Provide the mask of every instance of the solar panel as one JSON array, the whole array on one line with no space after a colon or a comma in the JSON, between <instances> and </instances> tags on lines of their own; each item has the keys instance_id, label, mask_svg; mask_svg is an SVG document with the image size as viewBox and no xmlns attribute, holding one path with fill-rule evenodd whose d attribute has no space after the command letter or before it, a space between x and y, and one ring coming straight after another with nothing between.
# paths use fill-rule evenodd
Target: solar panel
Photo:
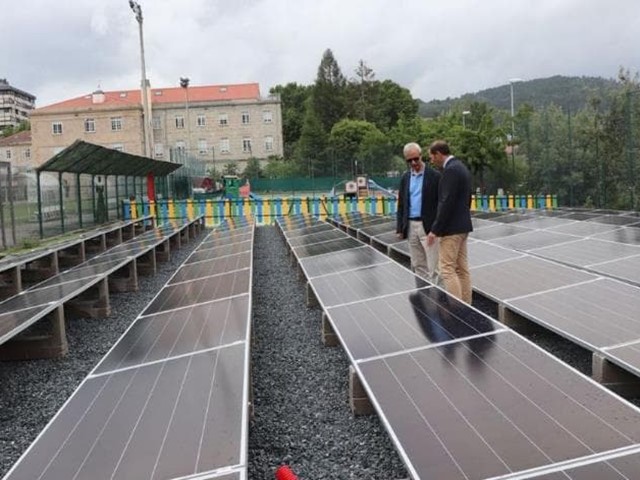
<instances>
[{"instance_id":1,"label":"solar panel","mask_svg":"<svg viewBox=\"0 0 640 480\"><path fill-rule=\"evenodd\" d=\"M528 256L470 269L473 287L484 294L499 301L583 282L594 279L595 275L551 262Z\"/></svg>"},{"instance_id":2,"label":"solar panel","mask_svg":"<svg viewBox=\"0 0 640 480\"><path fill-rule=\"evenodd\" d=\"M471 268L519 257L523 255L510 249L503 248L499 246L480 241L469 241L467 246L468 250L468 255L469 267Z\"/></svg>"},{"instance_id":3,"label":"solar panel","mask_svg":"<svg viewBox=\"0 0 640 480\"><path fill-rule=\"evenodd\" d=\"M248 292L251 284L251 269L247 269L177 284L166 286L144 311L142 315L148 315L171 309L175 309L242 294Z\"/></svg>"},{"instance_id":4,"label":"solar panel","mask_svg":"<svg viewBox=\"0 0 640 480\"><path fill-rule=\"evenodd\" d=\"M491 243L508 248L525 251L546 246L568 242L579 239L573 236L541 230L531 231L491 240Z\"/></svg>"},{"instance_id":5,"label":"solar panel","mask_svg":"<svg viewBox=\"0 0 640 480\"><path fill-rule=\"evenodd\" d=\"M566 219L555 218L549 217L535 217L529 219L518 222L518 226L535 229L543 229L566 225L573 221Z\"/></svg>"},{"instance_id":6,"label":"solar panel","mask_svg":"<svg viewBox=\"0 0 640 480\"><path fill-rule=\"evenodd\" d=\"M92 374L96 375L137 365L159 361L217 347L248 339L249 306L250 300L249 294L239 296L139 318L123 336L114 347L103 359Z\"/></svg>"},{"instance_id":7,"label":"solar panel","mask_svg":"<svg viewBox=\"0 0 640 480\"><path fill-rule=\"evenodd\" d=\"M403 240L403 241L395 243L391 245L390 246L390 250L392 250L401 256L405 257L410 258L410 248L407 240ZM392 252L389 253L392 254Z\"/></svg>"},{"instance_id":8,"label":"solar panel","mask_svg":"<svg viewBox=\"0 0 640 480\"><path fill-rule=\"evenodd\" d=\"M89 277L91 278L76 280L49 287L25 291L19 295L10 298L0 304L0 314L12 312L50 303L60 303L74 297L78 292L86 289L88 284L96 283L101 277Z\"/></svg>"},{"instance_id":9,"label":"solar panel","mask_svg":"<svg viewBox=\"0 0 640 480\"><path fill-rule=\"evenodd\" d=\"M622 343L635 339L640 339L640 319L638 315L640 308L640 289L614 280L600 278L593 281L528 296L506 302L511 307L558 333L591 350Z\"/></svg>"},{"instance_id":10,"label":"solar panel","mask_svg":"<svg viewBox=\"0 0 640 480\"><path fill-rule=\"evenodd\" d=\"M203 261L204 260L209 260L216 257L220 257L228 255L233 255L245 252L251 252L253 243L252 240L245 241L229 245L225 245L213 248L197 251L191 254L184 264L186 264Z\"/></svg>"},{"instance_id":11,"label":"solar panel","mask_svg":"<svg viewBox=\"0 0 640 480\"><path fill-rule=\"evenodd\" d=\"M201 244L196 250L200 251L221 246L233 244L238 243L249 240L253 239L253 232L237 235L232 236L224 237L219 236L205 239Z\"/></svg>"},{"instance_id":12,"label":"solar panel","mask_svg":"<svg viewBox=\"0 0 640 480\"><path fill-rule=\"evenodd\" d=\"M627 370L633 372L636 376L640 375L640 341L635 342L622 345L601 350L608 359L621 366Z\"/></svg>"},{"instance_id":13,"label":"solar panel","mask_svg":"<svg viewBox=\"0 0 640 480\"><path fill-rule=\"evenodd\" d=\"M508 224L523 221L531 218L531 214L513 213L509 213L507 214L501 215L491 219L496 222Z\"/></svg>"},{"instance_id":14,"label":"solar panel","mask_svg":"<svg viewBox=\"0 0 640 480\"><path fill-rule=\"evenodd\" d=\"M288 239L292 239L300 236L318 233L321 232L335 230L335 227L327 223L320 222L314 225L308 226L294 230L288 230L284 232L285 235Z\"/></svg>"},{"instance_id":15,"label":"solar panel","mask_svg":"<svg viewBox=\"0 0 640 480\"><path fill-rule=\"evenodd\" d=\"M354 361L380 356L486 333L505 328L481 313L471 308L439 289L431 287L350 304L327 309L327 315L349 356Z\"/></svg>"},{"instance_id":16,"label":"solar panel","mask_svg":"<svg viewBox=\"0 0 640 480\"><path fill-rule=\"evenodd\" d=\"M639 222L639 219L635 217L628 217L616 215L602 215L588 220L593 222L602 223L616 225L627 225L637 223Z\"/></svg>"},{"instance_id":17,"label":"solar panel","mask_svg":"<svg viewBox=\"0 0 640 480\"><path fill-rule=\"evenodd\" d=\"M364 246L338 251L331 255L306 257L300 260L300 266L304 271L307 278L311 278L332 273L336 273L372 265L391 262L389 258L373 249Z\"/></svg>"},{"instance_id":18,"label":"solar panel","mask_svg":"<svg viewBox=\"0 0 640 480\"><path fill-rule=\"evenodd\" d=\"M608 231L618 228L612 225L608 225L591 222L577 221L573 222L559 226L550 228L549 230L555 232L585 237Z\"/></svg>"},{"instance_id":19,"label":"solar panel","mask_svg":"<svg viewBox=\"0 0 640 480\"><path fill-rule=\"evenodd\" d=\"M216 275L226 273L251 267L252 252L243 252L243 253L205 260L198 262L187 264L177 270L173 277L169 280L168 284L172 284Z\"/></svg>"},{"instance_id":20,"label":"solar panel","mask_svg":"<svg viewBox=\"0 0 640 480\"><path fill-rule=\"evenodd\" d=\"M369 237L390 232L395 234L396 228L396 220L390 221L374 225L364 227L358 230L358 234L359 236L363 235Z\"/></svg>"},{"instance_id":21,"label":"solar panel","mask_svg":"<svg viewBox=\"0 0 640 480\"><path fill-rule=\"evenodd\" d=\"M622 243L636 245L640 245L640 228L627 227L623 227L617 229L598 234L593 237L594 239L605 240L613 241Z\"/></svg>"},{"instance_id":22,"label":"solar panel","mask_svg":"<svg viewBox=\"0 0 640 480\"><path fill-rule=\"evenodd\" d=\"M565 215L562 218L570 219L575 220L590 220L601 216L601 215L597 213L577 212L570 212Z\"/></svg>"},{"instance_id":23,"label":"solar panel","mask_svg":"<svg viewBox=\"0 0 640 480\"><path fill-rule=\"evenodd\" d=\"M140 478L165 479L200 475L244 463L243 446L247 441L243 418L248 398L244 373L248 369L244 345L235 345L94 377L88 378L80 387L28 451L28 461L20 462L9 473L5 480L28 479L67 479L78 478L127 480Z\"/></svg>"},{"instance_id":24,"label":"solar panel","mask_svg":"<svg viewBox=\"0 0 640 480\"><path fill-rule=\"evenodd\" d=\"M425 287L429 284L398 264L391 262L371 266L356 270L348 271L333 275L328 275L311 279L310 284L322 306L328 307L410 290Z\"/></svg>"},{"instance_id":25,"label":"solar panel","mask_svg":"<svg viewBox=\"0 0 640 480\"><path fill-rule=\"evenodd\" d=\"M530 250L539 256L575 266L584 267L621 258L640 254L640 247L636 246L592 239L584 239L576 241L548 247Z\"/></svg>"},{"instance_id":26,"label":"solar panel","mask_svg":"<svg viewBox=\"0 0 640 480\"><path fill-rule=\"evenodd\" d=\"M293 230L306 227L311 226L317 223L318 221L316 218L310 215L300 215L296 216L279 217L278 222L282 230L285 231Z\"/></svg>"},{"instance_id":27,"label":"solar panel","mask_svg":"<svg viewBox=\"0 0 640 480\"><path fill-rule=\"evenodd\" d=\"M482 219L475 216L473 216L472 219L472 223L474 231L483 228L494 226L496 225L496 223L490 220Z\"/></svg>"},{"instance_id":28,"label":"solar panel","mask_svg":"<svg viewBox=\"0 0 640 480\"><path fill-rule=\"evenodd\" d=\"M298 258L302 258L336 252L342 250L353 248L361 247L363 243L351 237L348 237L340 239L332 240L325 242L309 245L297 247L292 250Z\"/></svg>"},{"instance_id":29,"label":"solar panel","mask_svg":"<svg viewBox=\"0 0 640 480\"><path fill-rule=\"evenodd\" d=\"M640 285L640 256L635 256L631 257L626 257L622 259L603 263L590 267L590 270L624 280L625 281Z\"/></svg>"},{"instance_id":30,"label":"solar panel","mask_svg":"<svg viewBox=\"0 0 640 480\"><path fill-rule=\"evenodd\" d=\"M63 272L32 287L34 289L39 289L86 278L94 277L107 274L113 271L123 265L123 260L111 260L109 261L103 262L83 267L82 265L65 272Z\"/></svg>"},{"instance_id":31,"label":"solar panel","mask_svg":"<svg viewBox=\"0 0 640 480\"><path fill-rule=\"evenodd\" d=\"M482 240L491 240L493 239L527 232L532 230L526 228L508 224L503 225L499 224L492 227L483 228L477 231L470 232L470 237Z\"/></svg>"},{"instance_id":32,"label":"solar panel","mask_svg":"<svg viewBox=\"0 0 640 480\"><path fill-rule=\"evenodd\" d=\"M377 243L386 247L393 244L405 241L405 240L398 237L395 231L376 235L371 238L371 243Z\"/></svg>"},{"instance_id":33,"label":"solar panel","mask_svg":"<svg viewBox=\"0 0 640 480\"><path fill-rule=\"evenodd\" d=\"M549 467L548 473L543 472L529 476L516 478L525 478L534 480L628 480L636 478L638 472L640 472L640 452L628 453L623 448L621 452L616 451L604 456L604 460L601 455L591 459L587 458L575 462L571 462L567 465L555 466Z\"/></svg>"},{"instance_id":34,"label":"solar panel","mask_svg":"<svg viewBox=\"0 0 640 480\"><path fill-rule=\"evenodd\" d=\"M39 305L39 306L28 308L7 313L0 314L0 344L1 344L8 340L16 334L15 330L20 327L26 328L36 320L44 316L50 308L48 305Z\"/></svg>"},{"instance_id":35,"label":"solar panel","mask_svg":"<svg viewBox=\"0 0 640 480\"><path fill-rule=\"evenodd\" d=\"M416 479L485 479L638 444L640 440L640 415L638 409L620 400L601 386L583 376L513 332L504 332L356 363L360 378L396 443L412 477Z\"/></svg>"},{"instance_id":36,"label":"solar panel","mask_svg":"<svg viewBox=\"0 0 640 480\"><path fill-rule=\"evenodd\" d=\"M323 231L293 238L289 238L288 241L289 245L293 248L308 245L312 245L317 243L346 238L346 234L340 230L333 228L331 230Z\"/></svg>"}]
</instances>

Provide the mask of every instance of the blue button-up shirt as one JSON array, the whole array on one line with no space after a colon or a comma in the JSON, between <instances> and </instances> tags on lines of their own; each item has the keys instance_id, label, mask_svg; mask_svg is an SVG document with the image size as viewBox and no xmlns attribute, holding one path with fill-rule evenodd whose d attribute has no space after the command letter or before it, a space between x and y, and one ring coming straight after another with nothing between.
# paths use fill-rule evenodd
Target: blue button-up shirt
<instances>
[{"instance_id":1,"label":"blue button-up shirt","mask_svg":"<svg viewBox=\"0 0 640 480\"><path fill-rule=\"evenodd\" d=\"M424 174L424 170L418 173L411 172L410 182L409 197L409 218L421 217L422 191L423 180Z\"/></svg>"}]
</instances>

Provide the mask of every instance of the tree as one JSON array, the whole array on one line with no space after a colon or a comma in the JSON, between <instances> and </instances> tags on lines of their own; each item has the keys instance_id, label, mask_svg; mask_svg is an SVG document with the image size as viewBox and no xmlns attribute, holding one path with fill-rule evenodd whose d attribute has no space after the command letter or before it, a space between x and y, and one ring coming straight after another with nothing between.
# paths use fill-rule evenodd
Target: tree
<instances>
[{"instance_id":1,"label":"tree","mask_svg":"<svg viewBox=\"0 0 640 480\"><path fill-rule=\"evenodd\" d=\"M312 90L311 86L298 85L296 82L283 85L277 85L270 90L270 94L280 96L282 108L282 115L284 151L285 157L291 157L293 154L298 141L301 136L304 118L305 103L311 94Z\"/></svg>"},{"instance_id":2,"label":"tree","mask_svg":"<svg viewBox=\"0 0 640 480\"><path fill-rule=\"evenodd\" d=\"M316 80L313 88L312 103L311 105L321 125L326 132L330 131L334 124L343 118L346 113L345 97L346 81L337 62L334 57L331 49L327 49L323 54L318 70Z\"/></svg>"},{"instance_id":3,"label":"tree","mask_svg":"<svg viewBox=\"0 0 640 480\"><path fill-rule=\"evenodd\" d=\"M316 114L316 110L313 107L313 97L315 93L306 101L304 121L301 136L299 140L295 157L299 168L303 171L310 159L313 159L313 175L324 174L328 174L331 170L329 165L322 161L325 157L325 150L327 146L327 135L320 120Z\"/></svg>"},{"instance_id":4,"label":"tree","mask_svg":"<svg viewBox=\"0 0 640 480\"><path fill-rule=\"evenodd\" d=\"M254 157L248 158L248 160L245 168L242 175L245 178L250 179L254 179L261 178L263 175L262 169L260 165L260 161Z\"/></svg>"},{"instance_id":5,"label":"tree","mask_svg":"<svg viewBox=\"0 0 640 480\"><path fill-rule=\"evenodd\" d=\"M355 102L355 111L358 112L356 116L366 121L367 119L367 109L369 94L368 90L375 77L373 70L361 59L358 64L358 66L355 70L359 83L358 87L359 93L359 97Z\"/></svg>"},{"instance_id":6,"label":"tree","mask_svg":"<svg viewBox=\"0 0 640 480\"><path fill-rule=\"evenodd\" d=\"M348 172L358 173L362 169L355 170L356 161L362 162L362 160L376 158L373 154L372 148L387 144L386 137L371 123L360 120L352 120L344 119L334 125L329 136L329 146L335 156L337 172L345 173Z\"/></svg>"},{"instance_id":7,"label":"tree","mask_svg":"<svg viewBox=\"0 0 640 480\"><path fill-rule=\"evenodd\" d=\"M223 170L223 175L237 175L238 171L238 168L236 163L230 163L232 162L225 164Z\"/></svg>"}]
</instances>

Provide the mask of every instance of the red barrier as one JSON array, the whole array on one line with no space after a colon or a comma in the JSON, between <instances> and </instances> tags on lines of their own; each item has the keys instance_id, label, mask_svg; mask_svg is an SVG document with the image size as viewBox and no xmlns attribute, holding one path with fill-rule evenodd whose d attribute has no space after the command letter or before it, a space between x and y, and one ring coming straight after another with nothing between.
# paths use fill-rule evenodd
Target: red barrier
<instances>
[{"instance_id":1,"label":"red barrier","mask_svg":"<svg viewBox=\"0 0 640 480\"><path fill-rule=\"evenodd\" d=\"M275 479L278 480L298 480L298 478L288 466L282 466L277 469L277 470L275 474Z\"/></svg>"}]
</instances>

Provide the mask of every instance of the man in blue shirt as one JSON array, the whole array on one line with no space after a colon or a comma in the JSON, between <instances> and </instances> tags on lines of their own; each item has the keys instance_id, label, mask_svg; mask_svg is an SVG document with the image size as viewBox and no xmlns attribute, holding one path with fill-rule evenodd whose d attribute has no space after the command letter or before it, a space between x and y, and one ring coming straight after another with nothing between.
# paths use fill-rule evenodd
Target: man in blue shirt
<instances>
[{"instance_id":1,"label":"man in blue shirt","mask_svg":"<svg viewBox=\"0 0 640 480\"><path fill-rule=\"evenodd\" d=\"M435 284L439 282L438 255L438 244L427 245L427 237L436 215L438 202L438 190L440 174L433 169L426 166L423 160L421 147L416 143L409 143L404 146L403 154L409 168L402 176L399 189L397 215L397 225L396 232L399 237L408 239L410 251L412 270L418 275Z\"/></svg>"}]
</instances>

